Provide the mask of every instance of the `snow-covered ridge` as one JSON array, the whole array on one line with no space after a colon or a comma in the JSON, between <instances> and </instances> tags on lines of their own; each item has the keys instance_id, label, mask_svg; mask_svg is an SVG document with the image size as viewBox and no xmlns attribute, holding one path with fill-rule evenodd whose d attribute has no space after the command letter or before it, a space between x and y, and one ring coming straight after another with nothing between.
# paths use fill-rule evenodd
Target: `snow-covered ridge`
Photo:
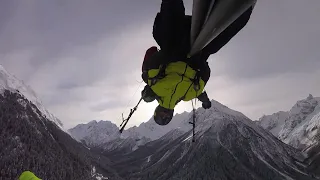
<instances>
[{"instance_id":1,"label":"snow-covered ridge","mask_svg":"<svg viewBox=\"0 0 320 180\"><path fill-rule=\"evenodd\" d=\"M120 137L119 130L117 126L111 122L109 121L98 121L94 120L86 124L80 124L75 127L68 130L73 137L77 140L79 141L83 140L89 145L93 145L93 146L108 142Z\"/></svg>"},{"instance_id":2,"label":"snow-covered ridge","mask_svg":"<svg viewBox=\"0 0 320 180\"><path fill-rule=\"evenodd\" d=\"M192 143L192 131L185 132L179 131L179 128L171 131L157 140L151 142L126 155L121 146L117 146L109 155L120 154L115 158L124 165L115 164L122 169L124 166L141 167L129 172L135 175L143 171L141 179L160 179L167 171L166 177L175 177L171 179L194 179L194 177L200 177L203 179L310 179L304 170L304 166L295 162L297 159L300 163L304 158L297 150L283 143L266 131L259 127L252 121L244 115L225 106L215 101L212 101L212 107L207 110L200 108L196 110L196 128L195 143ZM190 119L186 118L182 121L187 123ZM213 167L207 171L204 171L208 166ZM178 169L175 171L168 171L168 167L171 169ZM125 179L131 179L129 174ZM189 175L193 173L197 173L194 175ZM123 142L126 144L131 142Z\"/></svg>"},{"instance_id":3,"label":"snow-covered ridge","mask_svg":"<svg viewBox=\"0 0 320 180\"><path fill-rule=\"evenodd\" d=\"M139 126L135 126L127 129L121 135L119 132L119 127L112 123L108 121L108 123L104 123L104 121L96 122L97 121L92 121L87 124L81 124L69 130L72 136L79 141L84 140L87 144L92 145L102 145L106 149L113 149L121 147L125 144L131 147L135 147L131 150L135 150L139 146L143 145L148 142L156 140L160 138L170 139L172 140L176 138L180 135L189 131L192 130L192 125L188 123L192 121L192 112L186 112L179 114L175 115L172 120L169 124L165 126L161 126L155 123L152 117L149 121L140 124ZM197 128L197 131L202 131L211 127L213 122L212 119L221 119L225 118L226 114L230 116L236 117L247 118L242 113L232 110L216 101L212 100L212 107L207 110L200 108L196 110L197 116L196 124Z\"/></svg>"},{"instance_id":4,"label":"snow-covered ridge","mask_svg":"<svg viewBox=\"0 0 320 180\"><path fill-rule=\"evenodd\" d=\"M259 125L268 130L284 142L297 148L302 149L313 144L317 141L317 138L320 134L319 130L320 124L320 98L309 95L306 99L300 100L287 112L282 112L280 117L279 114L280 112L269 116L265 116L260 119ZM273 128L273 124L276 124Z\"/></svg>"},{"instance_id":5,"label":"snow-covered ridge","mask_svg":"<svg viewBox=\"0 0 320 180\"><path fill-rule=\"evenodd\" d=\"M313 117L309 116L314 112L315 108L318 104L318 102L312 95L308 95L310 96L306 99L298 101L291 109L289 112L289 116L286 120L283 129L280 131L279 136L280 139L287 139L291 131L293 131L293 129L299 126L303 122L305 122L311 119Z\"/></svg>"},{"instance_id":6,"label":"snow-covered ridge","mask_svg":"<svg viewBox=\"0 0 320 180\"><path fill-rule=\"evenodd\" d=\"M123 132L121 136L122 138L133 137L138 137L140 138L145 137L154 140L158 139L170 131L174 129L179 128L181 132L182 131L185 132L191 129L192 126L186 120L190 119L190 114L187 112L185 112L181 114L176 114L168 125L164 126L161 126L155 123L155 122L152 117L149 121L141 123L138 127L136 126L129 128Z\"/></svg>"},{"instance_id":7,"label":"snow-covered ridge","mask_svg":"<svg viewBox=\"0 0 320 180\"><path fill-rule=\"evenodd\" d=\"M257 120L258 125L259 125L270 132L275 136L278 136L279 133L283 127L285 123L285 121L289 116L289 112L281 111L276 113L275 113L271 115L265 115L260 118L258 122Z\"/></svg>"},{"instance_id":8,"label":"snow-covered ridge","mask_svg":"<svg viewBox=\"0 0 320 180\"><path fill-rule=\"evenodd\" d=\"M52 114L45 108L40 100L32 89L32 88L27 85L21 80L20 80L13 75L6 71L3 66L0 65L0 93L2 93L5 89L14 92L18 93L22 95L27 99L37 106L40 111L42 112L45 117L54 122L62 129L63 124L62 123L59 119Z\"/></svg>"},{"instance_id":9,"label":"snow-covered ridge","mask_svg":"<svg viewBox=\"0 0 320 180\"><path fill-rule=\"evenodd\" d=\"M73 137L79 141L83 140L89 145L98 145L105 144L112 141L114 144L108 146L119 146L117 144L121 142L125 139L135 139L137 143L144 142L141 145L154 140L158 139L170 131L179 127L179 131L185 132L191 129L192 127L188 122L190 114L186 112L183 113L175 115L170 123L166 126L160 126L154 122L153 118L146 122L141 123L140 125L129 128L125 130L120 135L119 129L116 125L109 121L100 121L98 122L94 120L86 124L80 124L68 130L68 131ZM119 142L115 141L118 138ZM106 147L106 149L111 149L108 147Z\"/></svg>"}]
</instances>

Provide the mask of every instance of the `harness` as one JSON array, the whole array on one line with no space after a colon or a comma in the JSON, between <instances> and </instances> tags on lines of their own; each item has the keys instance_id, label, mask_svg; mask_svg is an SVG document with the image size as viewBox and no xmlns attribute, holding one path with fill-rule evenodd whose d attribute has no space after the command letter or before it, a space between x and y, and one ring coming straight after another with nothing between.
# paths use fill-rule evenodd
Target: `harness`
<instances>
[{"instance_id":1,"label":"harness","mask_svg":"<svg viewBox=\"0 0 320 180\"><path fill-rule=\"evenodd\" d=\"M183 83L184 78L188 78L191 82L191 83L187 90L186 90L184 95L175 102L175 104L179 103L181 100L185 99L185 98L191 87L192 85L196 93L196 97L197 95L197 91L201 90L200 89L200 71L193 68L188 64L190 63L184 62L186 63L183 74L179 74L180 77L181 75L181 81L176 84L173 92L171 95L171 97L169 103L169 107L171 103L173 97L176 92L177 88L182 81ZM167 64L162 64L159 69L159 71L157 75L151 78L148 77L148 80L150 80L150 87L154 86L156 83L167 76L165 72L167 67L169 63L165 63ZM189 67L196 72L193 78L192 78L185 76L186 72L188 67ZM161 101L163 104L163 101L158 95L157 99Z\"/></svg>"},{"instance_id":2,"label":"harness","mask_svg":"<svg viewBox=\"0 0 320 180\"><path fill-rule=\"evenodd\" d=\"M151 86L155 85L157 82L165 77L166 77L165 71L167 67L168 63L160 65L159 73L154 77L150 78L148 76L148 80L152 81L151 82ZM200 78L200 71L193 68L187 63L186 62L187 66L185 67L186 69L188 65L190 67L195 71L196 71L195 77L193 79L189 78L187 79L189 79L193 82L194 88L197 92L200 88L199 82ZM185 77L185 74L186 70L181 76Z\"/></svg>"},{"instance_id":3,"label":"harness","mask_svg":"<svg viewBox=\"0 0 320 180\"><path fill-rule=\"evenodd\" d=\"M168 64L164 64L160 65L159 73L155 76L156 77L150 78L148 76L148 78L151 82L151 86L155 85L158 81L162 79L166 76L165 71L167 67Z\"/></svg>"}]
</instances>

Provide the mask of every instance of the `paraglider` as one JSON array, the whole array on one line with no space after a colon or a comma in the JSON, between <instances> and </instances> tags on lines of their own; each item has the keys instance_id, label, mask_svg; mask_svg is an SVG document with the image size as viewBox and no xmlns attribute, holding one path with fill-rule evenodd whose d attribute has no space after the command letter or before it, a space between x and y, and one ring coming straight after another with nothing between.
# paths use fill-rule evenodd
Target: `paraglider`
<instances>
[{"instance_id":1,"label":"paraglider","mask_svg":"<svg viewBox=\"0 0 320 180\"><path fill-rule=\"evenodd\" d=\"M148 48L145 54L142 66L142 79L146 84L141 94L141 99L148 103L157 100L159 104L154 111L154 119L157 124L162 125L167 125L171 120L173 116L175 106L181 101L189 101L195 99L201 100L203 108L207 109L211 107L211 103L205 90L205 86L210 78L210 68L207 61L210 55L217 53L223 47L246 25L249 20L256 2L256 0L193 0L193 7L192 16L186 15L183 0L162 0L160 10L157 14L154 21L152 34L160 49L155 46ZM129 120L128 117L124 122Z\"/></svg>"},{"instance_id":2,"label":"paraglider","mask_svg":"<svg viewBox=\"0 0 320 180\"><path fill-rule=\"evenodd\" d=\"M154 116L155 122L161 125L165 125L169 123L173 115L174 108L181 100L185 101L189 101L197 97L202 103L203 108L208 109L211 105L209 99L205 91L203 92L205 86L210 76L210 69L207 60L211 54L215 54L237 34L247 23L252 12L252 6L246 10L228 26L223 24L219 25L220 22L210 16L204 16L202 17L220 26L226 26L226 28L218 34L212 35L217 36L206 44L207 40L211 38L208 33L203 35L202 30L198 33L200 38L207 37L206 39L189 39L192 37L196 37L191 30L192 24L192 16L185 15L184 5L182 0L163 0L161 6L160 12L156 16L153 28L153 36L160 47L159 51L152 47L147 50L144 60L142 70L142 77L145 83L147 84L142 92L142 97L145 102L150 102L156 99L159 104L155 111ZM219 5L219 1L213 3L212 0L208 10L213 10L212 14L216 14L217 8L214 7ZM208 32L208 27L213 25L207 22L203 29ZM225 7L228 3L222 6L220 2L220 8ZM193 42L197 44L192 45L188 42ZM195 24L201 21L194 20ZM222 29L219 26L214 29ZM229 20L225 17L225 21ZM216 33L216 31L211 32Z\"/></svg>"}]
</instances>

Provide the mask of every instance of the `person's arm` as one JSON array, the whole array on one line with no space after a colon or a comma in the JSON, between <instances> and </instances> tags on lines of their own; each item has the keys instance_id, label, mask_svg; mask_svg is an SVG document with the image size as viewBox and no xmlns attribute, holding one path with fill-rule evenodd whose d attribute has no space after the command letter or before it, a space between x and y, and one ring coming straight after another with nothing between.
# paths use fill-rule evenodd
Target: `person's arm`
<instances>
[{"instance_id":1,"label":"person's arm","mask_svg":"<svg viewBox=\"0 0 320 180\"><path fill-rule=\"evenodd\" d=\"M205 85L208 81L209 80L211 71L207 61L205 61L200 65L200 69L199 73L200 71L200 75L201 79L205 82Z\"/></svg>"},{"instance_id":2,"label":"person's arm","mask_svg":"<svg viewBox=\"0 0 320 180\"><path fill-rule=\"evenodd\" d=\"M146 102L149 103L149 102L153 102L156 98L157 97L155 93L153 91L149 85L146 85L142 91L141 94L142 99Z\"/></svg>"},{"instance_id":3,"label":"person's arm","mask_svg":"<svg viewBox=\"0 0 320 180\"><path fill-rule=\"evenodd\" d=\"M207 109L211 108L211 103L210 99L209 99L207 94L205 90L204 92L197 97L199 101L203 102L202 103L202 107L205 109Z\"/></svg>"}]
</instances>

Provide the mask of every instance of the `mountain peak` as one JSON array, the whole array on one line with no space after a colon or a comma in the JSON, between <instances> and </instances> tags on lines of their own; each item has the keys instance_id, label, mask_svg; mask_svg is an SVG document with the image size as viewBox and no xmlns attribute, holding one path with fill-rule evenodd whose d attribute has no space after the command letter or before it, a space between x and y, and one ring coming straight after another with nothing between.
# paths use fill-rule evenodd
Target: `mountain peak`
<instances>
[{"instance_id":1,"label":"mountain peak","mask_svg":"<svg viewBox=\"0 0 320 180\"><path fill-rule=\"evenodd\" d=\"M1 140L1 156L12 158L0 158L1 173L0 177L6 177L6 179L17 179L22 170L27 169L34 172L40 177L44 179L50 179L55 176L55 179L90 179L90 162L86 160L87 153L90 153L83 145L79 144L53 122L46 117L43 113L41 113L37 106L20 93L6 89L0 95L0 124ZM55 168L55 171L48 171L51 167ZM7 168L2 168L4 164ZM72 171L67 169L71 167ZM15 172L11 171L15 168ZM40 163L33 163L35 162L42 162Z\"/></svg>"},{"instance_id":2,"label":"mountain peak","mask_svg":"<svg viewBox=\"0 0 320 180\"><path fill-rule=\"evenodd\" d=\"M283 127L285 123L285 121L289 115L289 112L282 111L278 111L280 112L274 113L271 115L263 115L257 122L260 126L269 131L275 136L278 136L279 133Z\"/></svg>"},{"instance_id":3,"label":"mountain peak","mask_svg":"<svg viewBox=\"0 0 320 180\"><path fill-rule=\"evenodd\" d=\"M117 126L110 121L106 121L102 120L98 121L97 120L93 120L85 124L80 124L68 130L74 138L78 140L78 141L83 140L89 145L95 145L102 144L120 137L119 131Z\"/></svg>"},{"instance_id":4,"label":"mountain peak","mask_svg":"<svg viewBox=\"0 0 320 180\"><path fill-rule=\"evenodd\" d=\"M13 75L8 72L4 67L0 65L0 92L4 90L8 90L12 92L19 93L38 107L38 108L45 117L52 121L56 124L62 129L63 124L62 123L58 118L53 115L45 108L44 107L41 101L37 96L33 89L27 85L21 80L20 80Z\"/></svg>"},{"instance_id":5,"label":"mountain peak","mask_svg":"<svg viewBox=\"0 0 320 180\"><path fill-rule=\"evenodd\" d=\"M4 68L0 63L0 72L2 73L6 73L7 74L6 68L5 70Z\"/></svg>"},{"instance_id":6,"label":"mountain peak","mask_svg":"<svg viewBox=\"0 0 320 180\"><path fill-rule=\"evenodd\" d=\"M111 155L118 154L120 156L112 157L118 160L114 167L121 169L124 167L133 171L129 173L120 174L126 179L195 179L198 177L201 179L249 179L311 179L303 170L303 166L296 163L293 157L297 158L301 156L291 147L286 145L262 129L257 127L256 124L246 117L233 110L214 102L211 108L207 110L200 108L196 110L197 115L196 126L195 143L192 142L192 130L185 132L179 129L171 130L167 134L156 140L146 144L131 152L124 152L125 149L118 145L116 149L108 150ZM117 144L128 144L128 142L123 141ZM184 122L191 121L188 117ZM134 169L130 167L140 167Z\"/></svg>"},{"instance_id":7,"label":"mountain peak","mask_svg":"<svg viewBox=\"0 0 320 180\"><path fill-rule=\"evenodd\" d=\"M91 120L93 121L88 122L88 124L97 124L97 121L95 120Z\"/></svg>"},{"instance_id":8,"label":"mountain peak","mask_svg":"<svg viewBox=\"0 0 320 180\"><path fill-rule=\"evenodd\" d=\"M95 144L95 145L109 142L118 139L120 143L120 141L128 138L133 138L137 140L142 139L147 139L151 141L156 140L162 137L168 133L177 130L184 133L192 130L192 125L188 122L192 122L192 112L188 112L184 111L186 112L176 114L168 125L162 126L156 124L153 118L146 122L141 123L139 126L134 126L125 130L121 135L118 131L119 129L116 125L109 121L101 121L97 122L96 120L91 121L87 124L78 125L74 128L70 129L69 131L76 139L81 140L85 140L89 144ZM222 119L228 116L233 117L240 117L249 120L248 118L241 113L230 109L226 106L212 99L212 106L210 109L206 110L201 107L196 110L197 118L196 123L198 131L202 131L212 126L213 120L218 119ZM98 132L102 134L101 137L97 137Z\"/></svg>"},{"instance_id":9,"label":"mountain peak","mask_svg":"<svg viewBox=\"0 0 320 180\"><path fill-rule=\"evenodd\" d=\"M311 93L310 95L309 93L309 97L308 95L307 100L310 100L314 98Z\"/></svg>"},{"instance_id":10,"label":"mountain peak","mask_svg":"<svg viewBox=\"0 0 320 180\"><path fill-rule=\"evenodd\" d=\"M287 112L280 111L271 115L263 116L260 119L258 123L260 126L269 131L280 139L284 142L297 148L302 149L306 146L310 145L314 142L317 135L317 130L320 123L320 97L314 97L310 93L307 98L297 101L291 109Z\"/></svg>"}]
</instances>

